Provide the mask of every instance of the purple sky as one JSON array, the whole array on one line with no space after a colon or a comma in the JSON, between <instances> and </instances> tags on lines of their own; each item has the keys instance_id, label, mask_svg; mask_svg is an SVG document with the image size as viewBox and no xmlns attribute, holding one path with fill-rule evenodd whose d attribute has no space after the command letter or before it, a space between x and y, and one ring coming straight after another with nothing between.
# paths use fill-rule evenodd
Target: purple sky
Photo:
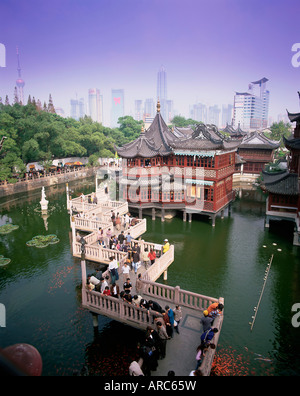
<instances>
[{"instance_id":1,"label":"purple sky","mask_svg":"<svg viewBox=\"0 0 300 396\"><path fill-rule=\"evenodd\" d=\"M173 99L175 107L182 115L188 116L189 105L198 101L211 105L233 104L234 91L247 91L249 82L266 77L270 80L268 86L271 93L270 114L277 120L278 113L284 113L286 108L293 112L299 112L297 92L300 88L300 69L291 65L293 43L300 43L300 33L298 19L300 8L299 0L102 0L0 0L0 42L6 46L7 63L5 68L0 68L0 97L7 95L12 99L17 74L16 49L18 45L21 58L22 76L26 83L25 90L26 102L29 94L46 102L51 92L55 105L63 108L68 116L70 111L70 99L76 96L87 98L89 88L99 88L104 97L105 123L110 123L111 88L125 88L125 113L133 112L135 99L156 98L156 80L158 68L163 64L167 72L169 99Z\"/></svg>"}]
</instances>

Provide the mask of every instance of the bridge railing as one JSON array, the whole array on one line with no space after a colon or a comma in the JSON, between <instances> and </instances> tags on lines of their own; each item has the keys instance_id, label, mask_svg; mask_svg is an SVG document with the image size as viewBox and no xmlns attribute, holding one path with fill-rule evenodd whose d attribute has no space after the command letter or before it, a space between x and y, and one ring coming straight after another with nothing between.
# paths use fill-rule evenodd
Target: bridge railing
<instances>
[{"instance_id":1,"label":"bridge railing","mask_svg":"<svg viewBox=\"0 0 300 396\"><path fill-rule=\"evenodd\" d=\"M82 289L82 304L84 308L91 309L95 312L97 312L100 314L105 315L116 320L126 323L130 322L130 324L141 329L145 329L154 322L154 317L159 315L155 312L150 310L149 313L146 309L140 308L121 299L118 299L110 296L106 296L98 292Z\"/></svg>"},{"instance_id":2,"label":"bridge railing","mask_svg":"<svg viewBox=\"0 0 300 396\"><path fill-rule=\"evenodd\" d=\"M195 293L189 291L183 290L178 286L174 287L169 286L150 281L143 278L143 294L147 295L154 299L156 298L164 300L175 305L178 305L203 312L209 305L220 301L217 299ZM166 256L168 252L162 256L162 257Z\"/></svg>"},{"instance_id":3,"label":"bridge railing","mask_svg":"<svg viewBox=\"0 0 300 396\"><path fill-rule=\"evenodd\" d=\"M110 260L110 257L114 256L120 264L120 265L124 263L127 257L127 253L115 250L108 249L102 248L98 246L89 245L85 245L85 256L87 260L96 261L105 263L109 264ZM76 241L73 245L74 248L73 255L77 257L81 257L81 243L77 242Z\"/></svg>"}]
</instances>

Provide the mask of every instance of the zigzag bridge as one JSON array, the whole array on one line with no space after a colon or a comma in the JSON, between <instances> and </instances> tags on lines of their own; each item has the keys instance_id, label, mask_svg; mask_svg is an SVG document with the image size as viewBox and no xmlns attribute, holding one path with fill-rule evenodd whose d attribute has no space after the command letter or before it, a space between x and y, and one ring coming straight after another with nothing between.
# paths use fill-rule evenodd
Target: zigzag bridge
<instances>
[{"instance_id":1,"label":"zigzag bridge","mask_svg":"<svg viewBox=\"0 0 300 396\"><path fill-rule=\"evenodd\" d=\"M120 277L118 283L121 291L123 287L121 269L127 257L127 253L100 247L97 241L97 232L100 226L105 233L110 227L114 234L119 235L121 231L116 231L111 220L111 211L118 212L120 216L128 213L128 204L123 202L110 201L104 191L100 195L97 191L97 204L87 203L80 198L70 199L67 185L67 207L70 214L70 221L72 232L72 250L75 257L81 258L82 280L82 307L91 312L97 325L98 315L102 315L139 329L146 330L147 326L152 325L154 313L127 303L121 299L107 296L95 291L91 291L86 288L87 283L86 260L97 263L109 265L109 257L113 256L118 260ZM158 368L154 375L158 376L166 376L169 370L174 370L176 375L187 376L195 367L196 349L200 343L200 338L202 331L200 320L204 310L213 303L218 302L225 303L223 298L214 298L183 290L178 286L174 287L155 282L163 275L165 280L168 269L174 261L175 248L172 244L169 250L164 254L158 251L156 262L147 269L142 265L138 270L141 275L142 288L139 294L147 300L154 300L164 307L168 304L172 309L177 305L181 306L183 317L180 323L180 334L168 341L166 358L158 361ZM145 249L159 249L156 244L142 240L141 236L147 231L147 219L138 219L135 225L124 231L124 235L130 234L133 238L132 243L137 243L142 254ZM209 348L199 369L203 376L210 376L215 350ZM223 321L223 314L215 319L214 327L218 328L219 332L215 336L213 341L217 348ZM82 243L77 239L78 233L84 236L84 252L82 255ZM132 285L135 285L136 276L132 270L130 276ZM108 269L102 275L110 277Z\"/></svg>"}]
</instances>

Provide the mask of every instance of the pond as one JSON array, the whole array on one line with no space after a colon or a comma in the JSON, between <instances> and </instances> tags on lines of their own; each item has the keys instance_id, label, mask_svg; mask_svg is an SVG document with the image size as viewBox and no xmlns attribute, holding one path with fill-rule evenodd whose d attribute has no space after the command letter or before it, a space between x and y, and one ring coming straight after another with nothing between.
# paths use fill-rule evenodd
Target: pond
<instances>
[{"instance_id":1,"label":"pond","mask_svg":"<svg viewBox=\"0 0 300 396\"><path fill-rule=\"evenodd\" d=\"M300 249L292 246L293 230L289 224L273 223L269 231L264 228L265 196L259 191L243 191L242 197L235 200L230 216L226 211L224 220L218 216L215 229L205 218L194 216L192 223L184 223L179 216L162 223L159 218L154 221L147 217L147 233L142 237L147 241L161 243L166 237L175 247L175 261L169 269L167 284L216 298L225 297L225 318L214 371L215 375L300 375L300 329L292 327L292 306L300 301L299 265ZM9 264L0 267L0 303L6 306L6 327L0 327L0 348L17 343L30 343L38 349L43 359L43 375L75 375L81 373L92 375L127 375L127 367L136 354L136 344L144 334L140 331L100 316L98 331L94 331L91 314L81 308L81 271L79 259L73 258L71 250L70 220L67 212L65 185L46 188L46 196L49 201L48 216L43 218L40 211L40 191L0 199L0 226L9 223L20 227L7 234L0 235L0 255L11 260ZM94 178L70 184L73 197L94 191ZM272 255L275 255L252 333L249 325L260 296L264 281L265 271ZM56 235L56 242L43 248L27 245L37 235ZM96 266L92 263L87 263L88 272L92 272ZM191 355L191 361L186 363L193 368L195 357Z\"/></svg>"}]
</instances>

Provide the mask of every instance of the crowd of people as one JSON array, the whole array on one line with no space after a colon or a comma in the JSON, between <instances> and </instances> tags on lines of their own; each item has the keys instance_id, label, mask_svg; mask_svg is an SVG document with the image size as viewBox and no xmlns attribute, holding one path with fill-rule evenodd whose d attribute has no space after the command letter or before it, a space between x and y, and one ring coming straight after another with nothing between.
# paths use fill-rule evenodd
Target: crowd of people
<instances>
[{"instance_id":1,"label":"crowd of people","mask_svg":"<svg viewBox=\"0 0 300 396\"><path fill-rule=\"evenodd\" d=\"M147 309L152 309L163 316L155 316L153 325L147 327L144 342L138 344L139 358L131 363L129 370L129 376L147 376L151 375L151 371L156 371L158 364L158 360L166 358L166 351L167 343L173 336L174 332L179 333L179 324L182 318L182 312L181 307L177 305L173 311L168 305L163 310L157 302L149 301L147 305ZM217 328L213 327L215 319L222 314L223 309L223 305L215 302L208 307L200 321L202 326L202 332L200 338L200 343L196 350L196 368L190 372L189 376L202 376L202 373L199 369L208 350L217 348L213 341L215 336L218 332ZM174 371L169 371L167 375L172 376L176 375Z\"/></svg>"}]
</instances>

